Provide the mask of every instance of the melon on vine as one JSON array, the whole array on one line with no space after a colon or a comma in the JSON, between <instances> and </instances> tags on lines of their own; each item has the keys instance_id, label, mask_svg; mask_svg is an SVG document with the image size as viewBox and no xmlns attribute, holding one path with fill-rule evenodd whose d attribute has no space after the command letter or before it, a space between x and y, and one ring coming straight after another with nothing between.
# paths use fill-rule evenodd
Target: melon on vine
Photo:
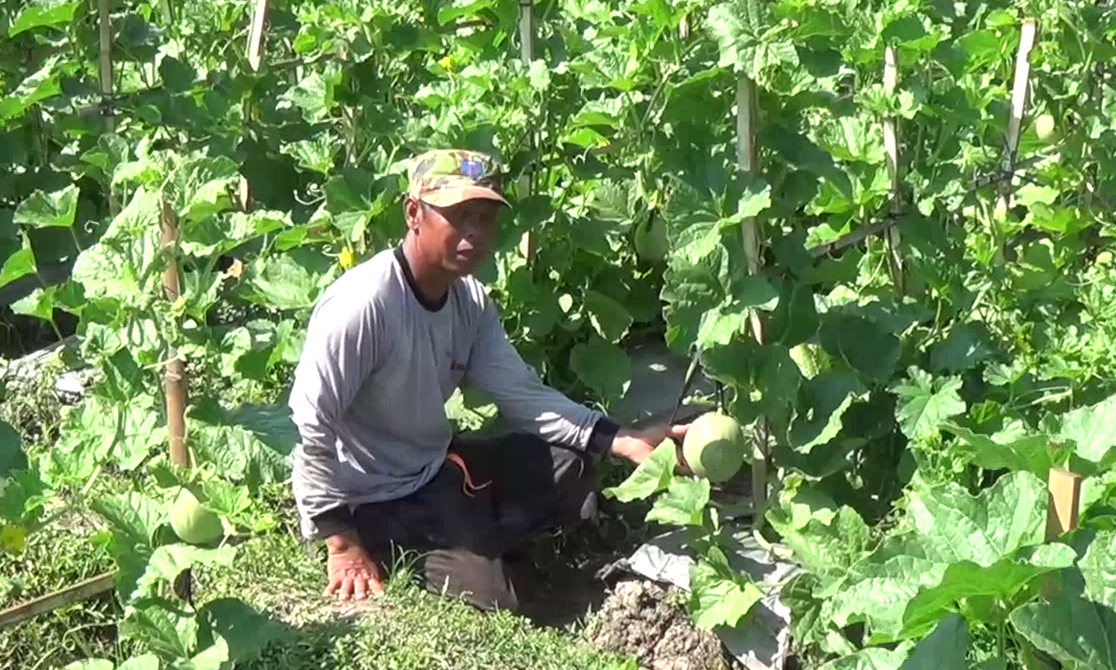
<instances>
[{"instance_id":1,"label":"melon on vine","mask_svg":"<svg viewBox=\"0 0 1116 670\"><path fill-rule=\"evenodd\" d=\"M635 232L635 248L637 253L642 259L652 261L660 261L666 256L669 250L669 242L665 222L658 216L652 215L649 219L638 225Z\"/></svg>"},{"instance_id":2,"label":"melon on vine","mask_svg":"<svg viewBox=\"0 0 1116 670\"><path fill-rule=\"evenodd\" d=\"M185 543L195 545L205 545L210 544L221 538L224 533L224 527L219 516L204 506L188 488L183 487L171 507L169 515L171 526L177 536Z\"/></svg>"},{"instance_id":3,"label":"melon on vine","mask_svg":"<svg viewBox=\"0 0 1116 670\"><path fill-rule=\"evenodd\" d=\"M1036 117L1034 124L1036 134L1040 141L1049 142L1053 140L1055 136L1055 122L1054 117L1050 114L1043 114Z\"/></svg>"},{"instance_id":4,"label":"melon on vine","mask_svg":"<svg viewBox=\"0 0 1116 670\"><path fill-rule=\"evenodd\" d=\"M683 455L688 466L695 475L715 483L720 483L731 479L740 469L748 457L748 443L743 428L735 418L721 412L709 412L700 416L690 424L683 441Z\"/></svg>"}]
</instances>

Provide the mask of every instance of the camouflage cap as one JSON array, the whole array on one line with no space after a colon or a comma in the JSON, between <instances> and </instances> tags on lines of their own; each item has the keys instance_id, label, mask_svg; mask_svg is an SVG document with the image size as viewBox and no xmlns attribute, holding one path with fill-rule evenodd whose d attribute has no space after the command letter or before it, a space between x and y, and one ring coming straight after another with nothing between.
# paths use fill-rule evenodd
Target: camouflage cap
<instances>
[{"instance_id":1,"label":"camouflage cap","mask_svg":"<svg viewBox=\"0 0 1116 670\"><path fill-rule=\"evenodd\" d=\"M480 152L454 149L428 151L412 159L409 170L409 196L435 206L450 206L467 200L479 198L497 201L509 205L503 194L502 175L492 157Z\"/></svg>"}]
</instances>

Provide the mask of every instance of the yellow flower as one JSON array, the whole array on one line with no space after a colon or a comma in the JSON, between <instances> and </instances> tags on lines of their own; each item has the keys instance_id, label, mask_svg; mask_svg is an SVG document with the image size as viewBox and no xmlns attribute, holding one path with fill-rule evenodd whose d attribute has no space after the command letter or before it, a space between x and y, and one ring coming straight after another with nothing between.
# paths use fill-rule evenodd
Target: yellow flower
<instances>
[{"instance_id":1,"label":"yellow flower","mask_svg":"<svg viewBox=\"0 0 1116 670\"><path fill-rule=\"evenodd\" d=\"M451 55L447 55L438 61L439 65L443 68L450 71L454 70L455 62Z\"/></svg>"},{"instance_id":2,"label":"yellow flower","mask_svg":"<svg viewBox=\"0 0 1116 670\"><path fill-rule=\"evenodd\" d=\"M354 266L354 255L351 249L346 246L341 252L339 256L339 265L346 270Z\"/></svg>"},{"instance_id":3,"label":"yellow flower","mask_svg":"<svg viewBox=\"0 0 1116 670\"><path fill-rule=\"evenodd\" d=\"M9 553L18 553L22 552L26 545L26 531L22 526L16 525L5 525L0 528L0 550Z\"/></svg>"}]
</instances>

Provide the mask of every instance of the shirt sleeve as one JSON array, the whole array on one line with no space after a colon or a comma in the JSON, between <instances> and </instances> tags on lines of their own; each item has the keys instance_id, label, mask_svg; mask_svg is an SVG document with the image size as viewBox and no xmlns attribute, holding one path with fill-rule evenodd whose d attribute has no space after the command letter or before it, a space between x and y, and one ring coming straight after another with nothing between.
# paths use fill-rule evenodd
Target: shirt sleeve
<instances>
[{"instance_id":1,"label":"shirt sleeve","mask_svg":"<svg viewBox=\"0 0 1116 670\"><path fill-rule=\"evenodd\" d=\"M377 337L377 314L372 300L351 300L327 298L316 308L308 326L304 347L296 369L289 400L293 421L301 438L295 450L292 485L304 535L310 539L321 539L342 530L348 510L342 486L342 465L338 458L337 438L345 429L343 418L367 378L375 369L381 347Z\"/></svg>"},{"instance_id":2,"label":"shirt sleeve","mask_svg":"<svg viewBox=\"0 0 1116 670\"><path fill-rule=\"evenodd\" d=\"M560 392L544 384L537 374L521 357L509 340L494 302L486 296L477 338L473 345L465 376L469 385L487 394L496 405L501 415L520 429L533 433L549 442L583 450L588 448L598 423L606 424L610 423L601 413L576 403Z\"/></svg>"}]
</instances>

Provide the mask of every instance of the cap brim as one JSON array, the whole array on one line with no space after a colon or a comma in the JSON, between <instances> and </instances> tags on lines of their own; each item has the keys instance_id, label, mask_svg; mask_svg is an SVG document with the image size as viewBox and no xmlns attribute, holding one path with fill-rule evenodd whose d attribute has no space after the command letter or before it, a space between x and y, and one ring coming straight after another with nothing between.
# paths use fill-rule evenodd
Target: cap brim
<instances>
[{"instance_id":1,"label":"cap brim","mask_svg":"<svg viewBox=\"0 0 1116 670\"><path fill-rule=\"evenodd\" d=\"M452 206L468 200L483 199L499 202L510 207L510 203L501 195L493 189L479 186L463 186L461 187L443 189L422 195L420 199L429 204L440 207Z\"/></svg>"}]
</instances>

